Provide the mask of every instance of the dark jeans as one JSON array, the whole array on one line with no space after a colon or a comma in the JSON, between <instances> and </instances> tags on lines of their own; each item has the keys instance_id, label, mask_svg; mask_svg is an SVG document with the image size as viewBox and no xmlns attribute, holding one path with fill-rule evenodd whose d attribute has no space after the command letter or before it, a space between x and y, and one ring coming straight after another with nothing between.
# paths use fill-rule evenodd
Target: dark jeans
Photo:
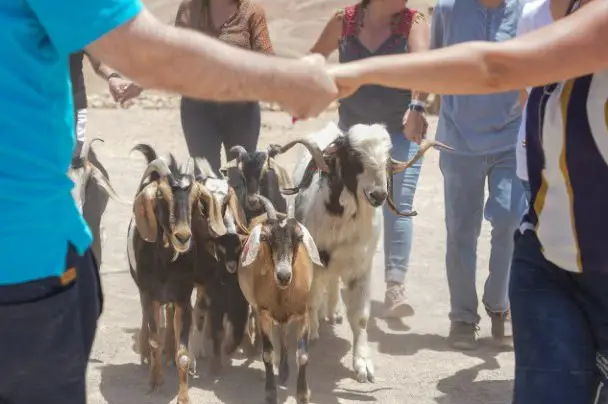
<instances>
[{"instance_id":1,"label":"dark jeans","mask_svg":"<svg viewBox=\"0 0 608 404\"><path fill-rule=\"evenodd\" d=\"M606 373L600 372L599 368L607 369L605 365L597 366L608 358L608 274L586 273L577 274L565 271L546 260L542 255L540 243L532 231L526 231L522 236L518 230L511 272L510 294L516 365L513 404L579 404L608 403L608 387L604 388L602 384L607 380Z\"/></svg>"},{"instance_id":2,"label":"dark jeans","mask_svg":"<svg viewBox=\"0 0 608 404\"><path fill-rule=\"evenodd\" d=\"M235 145L241 145L248 151L254 151L258 141L261 123L261 112L259 102L244 102L220 103L182 98L180 107L182 128L184 133L189 153L192 157L203 157L207 159L213 169L217 172L221 164L221 147L223 143L226 153ZM233 156L227 155L229 161Z\"/></svg>"},{"instance_id":3,"label":"dark jeans","mask_svg":"<svg viewBox=\"0 0 608 404\"><path fill-rule=\"evenodd\" d=\"M98 269L90 250L80 257L70 245L66 260L66 274L74 273L69 268L75 268L75 279L64 283L56 277L15 285L0 285L0 403L5 404L86 404L86 369L103 303Z\"/></svg>"}]
</instances>

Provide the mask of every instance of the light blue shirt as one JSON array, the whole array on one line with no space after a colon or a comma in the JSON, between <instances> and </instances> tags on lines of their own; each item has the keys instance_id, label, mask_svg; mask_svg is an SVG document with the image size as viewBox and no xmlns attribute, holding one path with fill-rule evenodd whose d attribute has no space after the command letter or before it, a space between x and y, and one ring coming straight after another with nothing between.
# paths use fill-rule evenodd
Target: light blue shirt
<instances>
[{"instance_id":1,"label":"light blue shirt","mask_svg":"<svg viewBox=\"0 0 608 404\"><path fill-rule=\"evenodd\" d=\"M473 155L482 155L495 153L515 148L518 130L521 120L521 109L518 91L507 92L487 95L442 95L439 120L436 138L455 148L455 153ZM433 12L432 25L431 48L435 49L469 41L503 41L515 37L523 5L522 0L505 0L496 8L487 8L477 0L439 0Z\"/></svg>"},{"instance_id":2,"label":"light blue shirt","mask_svg":"<svg viewBox=\"0 0 608 404\"><path fill-rule=\"evenodd\" d=\"M0 112L0 284L15 284L61 274L64 270L68 243L72 243L79 253L83 254L92 241L91 233L79 212L71 195L73 184L67 173L75 143L73 113L68 61L69 54L82 49L105 34L135 17L142 9L141 0L0 0L0 11Z\"/></svg>"}]
</instances>

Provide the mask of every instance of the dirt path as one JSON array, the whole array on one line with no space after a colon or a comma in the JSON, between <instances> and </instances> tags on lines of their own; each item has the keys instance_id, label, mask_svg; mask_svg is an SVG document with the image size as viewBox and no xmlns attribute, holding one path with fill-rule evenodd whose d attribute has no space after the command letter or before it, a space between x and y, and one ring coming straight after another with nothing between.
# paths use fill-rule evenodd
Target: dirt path
<instances>
[{"instance_id":1,"label":"dirt path","mask_svg":"<svg viewBox=\"0 0 608 404\"><path fill-rule=\"evenodd\" d=\"M415 239L410 272L407 279L408 295L417 313L403 322L390 323L374 317L369 323L369 338L377 372L376 384L359 384L351 376L350 330L347 324L322 329L322 338L311 354L309 370L313 402L319 404L378 402L384 404L506 404L510 401L513 367L512 352L501 352L492 347L488 339L489 322L485 316L481 323L482 348L475 353L466 354L449 351L445 342L448 329L448 295L444 264L445 240L442 181L437 165L438 153L431 150L425 162L414 205L419 214L415 220ZM139 366L139 357L133 350L133 338L140 322L140 309L137 291L128 273L125 250L125 236L130 212L128 207L110 202L104 221L106 232L102 277L106 298L106 308L102 318L88 374L90 404L161 404L174 403L177 385L174 368L165 368L166 382L162 392L147 396L147 368ZM137 155L128 156L130 148L138 142L145 141L155 146L159 152L172 151L180 158L186 155L177 110L91 110L88 137L103 137L106 143L96 145L96 150L107 167L117 191L126 198L131 198L144 167L143 158ZM218 383L211 383L206 376L191 381L191 403L257 404L263 401L263 374L261 360L245 367L237 358ZM282 142L324 124L332 115L291 127L288 115L280 113L265 113L262 143ZM377 315L383 298L383 260L379 244L375 260L373 316ZM488 230L485 224L479 249L480 283L484 280L488 261ZM293 374L287 390L280 393L294 404L295 379ZM289 154L281 158L285 164L290 165Z\"/></svg>"}]
</instances>

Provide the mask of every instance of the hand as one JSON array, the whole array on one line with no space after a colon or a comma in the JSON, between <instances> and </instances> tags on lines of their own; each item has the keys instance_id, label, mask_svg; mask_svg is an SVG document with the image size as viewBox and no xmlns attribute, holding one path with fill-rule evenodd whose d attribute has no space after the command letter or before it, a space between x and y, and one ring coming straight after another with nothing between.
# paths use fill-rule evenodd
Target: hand
<instances>
[{"instance_id":1,"label":"hand","mask_svg":"<svg viewBox=\"0 0 608 404\"><path fill-rule=\"evenodd\" d=\"M284 89L277 96L278 103L297 120L315 117L322 113L337 96L338 92L335 84L326 71L325 66L325 60L322 55L312 54L301 58L297 66L288 73L292 76L292 87Z\"/></svg>"},{"instance_id":2,"label":"hand","mask_svg":"<svg viewBox=\"0 0 608 404\"><path fill-rule=\"evenodd\" d=\"M349 96L358 90L361 85L359 75L350 62L345 64L335 64L327 66L328 73L332 78L336 84L339 93L337 98L341 99Z\"/></svg>"},{"instance_id":3,"label":"hand","mask_svg":"<svg viewBox=\"0 0 608 404\"><path fill-rule=\"evenodd\" d=\"M407 110L403 118L404 130L404 134L405 138L418 144L426 137L428 126L428 122L426 118L423 113L417 111Z\"/></svg>"},{"instance_id":4,"label":"hand","mask_svg":"<svg viewBox=\"0 0 608 404\"><path fill-rule=\"evenodd\" d=\"M110 92L115 102L119 102L123 108L125 107L125 103L133 98L139 96L143 90L143 89L134 83L124 79L117 77L112 77L108 80L109 88Z\"/></svg>"}]
</instances>

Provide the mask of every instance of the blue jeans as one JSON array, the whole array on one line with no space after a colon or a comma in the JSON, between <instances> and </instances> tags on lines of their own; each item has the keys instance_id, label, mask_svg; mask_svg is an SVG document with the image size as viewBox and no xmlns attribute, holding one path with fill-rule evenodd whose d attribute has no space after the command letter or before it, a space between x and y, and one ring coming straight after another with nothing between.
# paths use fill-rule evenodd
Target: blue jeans
<instances>
[{"instance_id":1,"label":"blue jeans","mask_svg":"<svg viewBox=\"0 0 608 404\"><path fill-rule=\"evenodd\" d=\"M523 235L518 231L515 236L515 248L511 271L510 294L516 365L513 404L579 404L608 403L608 387L603 388L608 371L608 274L584 273L579 274L565 271L545 259L541 251L541 246L534 232L526 231Z\"/></svg>"},{"instance_id":2,"label":"blue jeans","mask_svg":"<svg viewBox=\"0 0 608 404\"><path fill-rule=\"evenodd\" d=\"M483 217L491 223L491 250L488 276L486 280L482 301L489 312L504 312L509 309L508 294L508 283L511 257L513 250L513 234L518 226L522 214L521 207L523 189L516 175L515 150L508 151L480 156L466 156L442 151L440 155L440 166L444 179L444 186L447 238L446 265L451 307L450 320L477 324L480 320L476 287L477 244ZM488 184L489 195L484 207L484 195L486 180Z\"/></svg>"},{"instance_id":3,"label":"blue jeans","mask_svg":"<svg viewBox=\"0 0 608 404\"><path fill-rule=\"evenodd\" d=\"M384 243L385 265L385 282L392 282L403 283L408 268L413 238L413 228L412 217L404 217L396 216L385 203L384 208ZM413 166L394 176L394 201L399 210L406 211L411 210L415 191L419 176L423 159L419 159ZM417 144L404 138L403 134L395 134L391 136L393 146L392 151L392 157L398 160L405 161L412 158L419 149Z\"/></svg>"}]
</instances>

